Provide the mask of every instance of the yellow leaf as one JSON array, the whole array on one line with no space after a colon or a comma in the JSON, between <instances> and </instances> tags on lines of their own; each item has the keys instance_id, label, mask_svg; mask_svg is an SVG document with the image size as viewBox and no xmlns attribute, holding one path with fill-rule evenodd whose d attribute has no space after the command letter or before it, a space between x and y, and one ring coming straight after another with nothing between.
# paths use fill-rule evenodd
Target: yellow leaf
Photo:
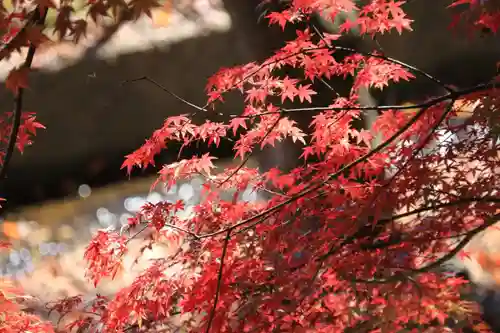
<instances>
[{"instance_id":1,"label":"yellow leaf","mask_svg":"<svg viewBox=\"0 0 500 333\"><path fill-rule=\"evenodd\" d=\"M140 330L142 327L142 316L139 316L138 321L138 326Z\"/></svg>"},{"instance_id":2,"label":"yellow leaf","mask_svg":"<svg viewBox=\"0 0 500 333\"><path fill-rule=\"evenodd\" d=\"M168 8L159 8L161 9L157 9L153 10L152 15L153 26L158 28L162 27L166 27L170 24L171 18L171 10Z\"/></svg>"}]
</instances>

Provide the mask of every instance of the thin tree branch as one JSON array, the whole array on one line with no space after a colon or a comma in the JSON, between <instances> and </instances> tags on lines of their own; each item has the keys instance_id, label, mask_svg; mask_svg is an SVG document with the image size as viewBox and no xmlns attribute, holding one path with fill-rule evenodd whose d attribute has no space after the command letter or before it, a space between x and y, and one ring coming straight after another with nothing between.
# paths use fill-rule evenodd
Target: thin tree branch
<instances>
[{"instance_id":1,"label":"thin tree branch","mask_svg":"<svg viewBox=\"0 0 500 333\"><path fill-rule=\"evenodd\" d=\"M142 81L146 81L154 85L160 89L167 93L176 99L189 106L197 110L197 112L199 111L203 111L208 112L208 109L205 107L201 107L195 104L190 102L176 94L157 81L147 76L137 78L133 79L125 80L122 84L134 83L135 82Z\"/></svg>"},{"instance_id":2,"label":"thin tree branch","mask_svg":"<svg viewBox=\"0 0 500 333\"><path fill-rule=\"evenodd\" d=\"M395 215L390 218L378 220L382 222L387 221L394 221L402 218L421 213L426 211L437 210L448 207L456 206L462 204L477 202L483 202L500 203L500 196L499 198L487 196L488 197L477 198L473 197L469 198L464 197L459 199L455 201L434 205L423 207L407 212L401 214Z\"/></svg>"},{"instance_id":3,"label":"thin tree branch","mask_svg":"<svg viewBox=\"0 0 500 333\"><path fill-rule=\"evenodd\" d=\"M402 281L416 275L434 270L457 255L472 239L476 235L497 223L500 219L500 214L496 214L491 217L484 223L480 226L468 232L467 233L463 240L459 242L457 246L452 250L445 255L433 262L423 267L406 272L398 273L390 277L383 279L371 279L367 280L359 279L353 279L354 282L361 283L390 283L398 281Z\"/></svg>"},{"instance_id":4,"label":"thin tree branch","mask_svg":"<svg viewBox=\"0 0 500 333\"><path fill-rule=\"evenodd\" d=\"M482 225L474 229L467 233L463 240L459 242L459 243L454 249L444 256L434 262L423 267L412 271L412 275L429 271L437 268L447 261L451 259L463 249L469 242L473 237L483 231L497 223L500 219L500 214L495 214L490 218Z\"/></svg>"},{"instance_id":5,"label":"thin tree branch","mask_svg":"<svg viewBox=\"0 0 500 333\"><path fill-rule=\"evenodd\" d=\"M407 123L388 139L361 157L350 163L331 175L325 180L317 185L313 185L299 193L282 202L240 222L236 223L231 226L209 233L198 235L195 237L199 239L212 237L235 229L258 220L264 221L265 217L281 209L287 205L319 189L345 172L350 170L359 164L365 161L375 154L384 149L397 139L402 134L408 129L424 114L427 109L436 103L445 101L449 99L454 99L458 96L472 93L490 89L495 87L495 83L486 83L452 93L447 94L439 98L434 99L434 103L427 105L427 108L423 108L416 113Z\"/></svg>"},{"instance_id":6,"label":"thin tree branch","mask_svg":"<svg viewBox=\"0 0 500 333\"><path fill-rule=\"evenodd\" d=\"M318 190L329 182L334 179L355 167L357 165L365 161L375 154L387 147L409 128L424 114L427 109L423 108L416 115L387 140L356 160L346 165L331 175L325 180L316 185L313 185L294 196L254 216L244 220L229 227L227 227L218 231L199 236L202 238L211 237L239 227L259 219L266 216L303 197L317 190Z\"/></svg>"},{"instance_id":7,"label":"thin tree branch","mask_svg":"<svg viewBox=\"0 0 500 333\"><path fill-rule=\"evenodd\" d=\"M19 86L17 95L15 96L14 103L13 120L12 127L5 155L0 170L0 181L6 177L9 165L13 155L21 121L23 102L24 88L20 87ZM42 15L40 7L37 7L32 17L29 21L39 25L43 25L48 11L46 8ZM22 66L26 68L30 68L32 64L36 50L36 44L31 43L28 50L27 56Z\"/></svg>"},{"instance_id":8,"label":"thin tree branch","mask_svg":"<svg viewBox=\"0 0 500 333\"><path fill-rule=\"evenodd\" d=\"M144 76L139 78L127 80L122 83L134 82L144 80L148 81L158 86L158 87L171 95L187 105L194 108L196 110L188 115L192 118L196 116L200 111L208 111L208 107L218 100L208 102L202 107L195 105L180 97L163 86L154 80L146 76ZM221 94L228 92L247 80L251 77L259 72L263 68L303 53L307 51L315 50L318 48L312 48L308 49L305 49L286 56L285 57L269 61L266 61L259 66L256 70L252 71L223 91Z\"/></svg>"},{"instance_id":9,"label":"thin tree branch","mask_svg":"<svg viewBox=\"0 0 500 333\"><path fill-rule=\"evenodd\" d=\"M450 100L457 99L461 96L469 94L468 90L462 90L451 93L449 93L433 98L432 98L425 102L413 105L394 105L372 106L354 106L332 107L327 106L317 107L291 108L283 108L276 111L268 111L256 114L248 115L230 116L233 118L252 118L281 113L310 112L333 111L369 111L374 110L382 112L389 111L400 110L400 111L416 109L427 108L436 104ZM487 89L495 88L495 84L484 84L491 87ZM477 92L475 90L471 92Z\"/></svg>"},{"instance_id":10,"label":"thin tree branch","mask_svg":"<svg viewBox=\"0 0 500 333\"><path fill-rule=\"evenodd\" d=\"M369 52L361 52L357 50L351 48L340 46L333 46L328 48L331 49L343 51L353 53L359 53L370 57L377 58L388 61L401 66L422 76L428 79L438 85L442 87L450 93L453 93L455 90L443 83L438 79L426 72L414 66L405 63L396 59L382 55L376 54Z\"/></svg>"},{"instance_id":11,"label":"thin tree branch","mask_svg":"<svg viewBox=\"0 0 500 333\"><path fill-rule=\"evenodd\" d=\"M210 313L208 322L207 324L206 333L209 333L213 320L215 316L217 306L219 297L220 295L220 290L222 282L223 270L224 266L224 262L227 251L228 244L231 234L231 230L228 230L224 241L223 248L220 260L220 266L218 274L217 284L213 307Z\"/></svg>"},{"instance_id":12,"label":"thin tree branch","mask_svg":"<svg viewBox=\"0 0 500 333\"><path fill-rule=\"evenodd\" d=\"M432 76L424 71L395 59L380 55L375 54L368 52L364 52L349 48L338 46L326 46L322 47L316 47L306 48L279 58L265 61L256 69L248 73L243 77L232 85L223 91L222 94L226 92L230 91L256 74L263 68L296 56L302 54L313 51L325 49L332 49L350 52L351 53L359 53L365 56L379 58L399 65L423 76L440 85L451 94L455 93L455 91ZM208 107L214 102L209 102L202 107L196 105L180 97L153 79L146 76L138 78L124 81L124 83L134 82L144 80L150 82L192 108L196 109L196 111L189 115L193 117L201 111L207 111ZM321 108L302 108L300 109L283 109L284 112L315 111L321 111ZM363 107L358 108L353 108L352 110L382 110L385 108ZM411 105L404 107L396 107L393 109L412 109ZM335 110L335 108L322 108L324 110ZM252 117L250 116L242 116L232 115L232 117ZM263 113L254 116L264 115L269 113ZM344 110L350 110L349 108L344 108ZM425 104L424 104L419 107L425 107ZM451 99L448 97L443 100ZM387 107L386 109L391 109Z\"/></svg>"},{"instance_id":13,"label":"thin tree branch","mask_svg":"<svg viewBox=\"0 0 500 333\"><path fill-rule=\"evenodd\" d=\"M428 211L433 211L449 207L451 207L463 204L478 202L487 202L500 203L500 198L491 197L487 197L477 198L472 197L470 198L461 198L455 201L440 204L417 208L417 209L404 213L392 216L391 218L381 219L377 222L384 223L393 221L413 215ZM345 239L338 248L329 251L318 259L319 260L324 259L337 251L337 249L353 243L353 242L360 237L359 231L353 235ZM392 242L388 241L380 245L366 245L367 249L372 248L381 248L396 244L402 240L398 239L397 242ZM466 235L467 233L462 234Z\"/></svg>"},{"instance_id":14,"label":"thin tree branch","mask_svg":"<svg viewBox=\"0 0 500 333\"><path fill-rule=\"evenodd\" d=\"M125 243L126 244L127 244L134 239L140 234L145 231L148 227L150 225L146 224L143 226L126 240Z\"/></svg>"}]
</instances>

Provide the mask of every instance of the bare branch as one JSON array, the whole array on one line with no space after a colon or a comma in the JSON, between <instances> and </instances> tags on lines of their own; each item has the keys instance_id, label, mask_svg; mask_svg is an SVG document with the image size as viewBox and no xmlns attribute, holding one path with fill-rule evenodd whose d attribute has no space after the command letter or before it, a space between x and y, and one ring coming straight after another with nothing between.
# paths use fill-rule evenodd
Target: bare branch
<instances>
[{"instance_id":1,"label":"bare branch","mask_svg":"<svg viewBox=\"0 0 500 333\"><path fill-rule=\"evenodd\" d=\"M438 79L426 72L414 66L405 63L393 58L385 56L381 54L376 54L369 52L361 52L357 50L350 48L339 46L333 46L328 48L330 49L339 50L348 52L353 53L359 53L370 57L382 59L401 66L407 69L428 79L433 82L442 87L450 93L453 93L455 90L443 83Z\"/></svg>"},{"instance_id":2,"label":"bare branch","mask_svg":"<svg viewBox=\"0 0 500 333\"><path fill-rule=\"evenodd\" d=\"M193 118L198 112L203 111L208 112L207 108L205 107L201 107L193 103L192 103L181 97L176 94L157 81L147 76L143 76L138 78L126 80L122 84L134 83L135 82L142 81L146 81L154 85L175 98L185 104L197 110L197 111L191 114Z\"/></svg>"},{"instance_id":3,"label":"bare branch","mask_svg":"<svg viewBox=\"0 0 500 333\"><path fill-rule=\"evenodd\" d=\"M318 184L310 186L299 193L282 202L259 213L249 218L228 227L209 233L198 235L195 238L201 239L216 236L233 230L250 223L257 221L263 222L269 215L281 209L287 205L311 193L320 189L334 179L353 168L359 164L364 162L372 156L386 148L414 124L427 110L430 107L437 103L445 101L449 99L454 99L460 96L493 88L496 84L489 82L491 83L482 84L455 92L447 94L438 98L434 99L434 103L428 103L427 107L420 110L402 127L398 131L385 141L364 155L352 162L346 165L331 175L326 179Z\"/></svg>"}]
</instances>

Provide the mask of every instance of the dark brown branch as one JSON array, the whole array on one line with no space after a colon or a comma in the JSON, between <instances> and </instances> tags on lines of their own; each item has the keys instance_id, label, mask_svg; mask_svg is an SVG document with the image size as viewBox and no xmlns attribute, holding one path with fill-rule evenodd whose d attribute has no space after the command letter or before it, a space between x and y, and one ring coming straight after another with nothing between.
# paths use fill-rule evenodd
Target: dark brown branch
<instances>
[{"instance_id":1,"label":"dark brown branch","mask_svg":"<svg viewBox=\"0 0 500 333\"><path fill-rule=\"evenodd\" d=\"M382 59L401 66L411 71L428 79L438 85L442 87L450 93L454 93L454 89L443 83L438 79L426 72L414 66L405 63L396 59L382 55L376 54L369 52L361 52L357 50L351 48L340 46L333 46L328 48L331 49L343 51L353 53L359 53L370 57Z\"/></svg>"},{"instance_id":2,"label":"dark brown branch","mask_svg":"<svg viewBox=\"0 0 500 333\"><path fill-rule=\"evenodd\" d=\"M228 244L231 234L231 230L228 230L224 241L223 248L220 260L220 266L218 274L217 284L213 307L210 313L208 322L207 324L206 333L209 333L214 317L215 317L218 301L220 294L220 290L222 282L224 263L225 258L227 251Z\"/></svg>"},{"instance_id":3,"label":"dark brown branch","mask_svg":"<svg viewBox=\"0 0 500 333\"><path fill-rule=\"evenodd\" d=\"M315 185L310 186L301 192L277 205L269 208L266 210L254 216L244 220L229 227L227 227L218 231L198 236L201 238L211 237L234 229L259 219L277 211L289 204L311 193L320 189L334 179L355 167L359 164L365 161L375 154L382 150L388 146L407 130L424 114L427 109L422 109L394 134L387 140L356 160L346 165L331 175L325 180Z\"/></svg>"},{"instance_id":4,"label":"dark brown branch","mask_svg":"<svg viewBox=\"0 0 500 333\"><path fill-rule=\"evenodd\" d=\"M440 204L417 208L417 209L404 213L392 216L391 218L378 220L381 222L384 221L394 221L402 218L421 213L427 211L436 210L448 207L456 206L461 204L477 202L483 202L500 203L500 198L492 197L486 196L488 197L477 198L473 197L469 198L463 197L455 201Z\"/></svg>"},{"instance_id":5,"label":"dark brown branch","mask_svg":"<svg viewBox=\"0 0 500 333\"><path fill-rule=\"evenodd\" d=\"M309 51L318 50L324 48L305 48L305 49L298 51L278 59L265 61L256 69L248 73L243 77L232 85L223 91L221 94L225 93L230 91L256 74L265 67L275 64L282 61L304 53ZM194 118L200 111L207 111L210 105L212 105L216 100L207 103L202 107L193 104L178 96L154 80L146 76L138 78L124 81L124 83L139 81L144 80L148 81L154 84L158 87L176 98L191 107L195 108L197 110L189 115Z\"/></svg>"},{"instance_id":6,"label":"dark brown branch","mask_svg":"<svg viewBox=\"0 0 500 333\"><path fill-rule=\"evenodd\" d=\"M126 83L140 81L145 80L150 82L177 99L182 102L197 110L189 114L191 118L197 115L201 111L208 111L208 107L213 104L216 100L211 102L207 102L203 107L198 106L182 98L171 91L153 79L152 79L147 76L143 76L143 77L127 80L122 83ZM288 55L282 58L271 61L266 61L260 65L257 69L249 73L229 87L230 88L225 89L223 93L229 92L240 84L244 82L254 75L258 73L261 69L265 67L303 53L304 52L317 49L318 48L312 48L299 51L290 55Z\"/></svg>"},{"instance_id":7,"label":"dark brown branch","mask_svg":"<svg viewBox=\"0 0 500 333\"><path fill-rule=\"evenodd\" d=\"M495 83L488 83L478 85L442 96L433 100L433 103L428 103L427 108L423 108L416 113L407 123L388 139L366 154L346 165L342 168L328 177L327 179L320 183L309 187L279 204L278 204L263 211L262 212L235 224L231 226L209 233L198 235L195 238L201 239L216 236L222 234L258 220L262 222L269 215L281 209L287 205L311 193L320 189L334 179L355 167L359 164L365 161L375 154L384 149L393 142L408 129L424 114L427 109L437 103L445 101L449 99L455 99L463 95L490 89L495 88Z\"/></svg>"},{"instance_id":8,"label":"dark brown branch","mask_svg":"<svg viewBox=\"0 0 500 333\"><path fill-rule=\"evenodd\" d=\"M288 113L306 111L346 110L357 110L366 111L377 110L381 111L386 110L400 110L416 108L423 108L431 106L434 104L455 98L465 94L466 91L462 90L462 93L454 90L437 79L428 73L413 66L392 58L367 52L360 51L350 48L339 46L326 46L320 47L305 48L301 50L273 60L266 60L256 69L248 73L242 78L226 89L222 93L230 91L257 73L263 68L304 53L324 49L345 51L351 53L358 53L365 56L379 58L399 65L407 69L425 77L444 88L449 93L445 95L414 106L395 106L363 107L345 107L341 108L321 107L302 108L292 109L284 109L274 112L266 112L256 115L243 116L231 115L231 117L238 117L249 118L268 114L281 113ZM207 111L208 107L216 101L208 103L202 107L196 105L182 98L163 86L153 79L145 76L139 78L127 80L124 83L140 81L144 80L150 82L192 108L197 110L189 115L193 117L201 111Z\"/></svg>"},{"instance_id":9,"label":"dark brown branch","mask_svg":"<svg viewBox=\"0 0 500 333\"><path fill-rule=\"evenodd\" d=\"M356 106L330 107L326 106L322 107L313 107L295 108L291 109L287 108L280 109L276 111L270 111L257 114L242 116L230 116L234 118L238 117L245 118L253 118L266 115L281 113L310 112L333 111L369 111L374 110L382 112L386 111L397 110L403 111L415 109L428 108L439 103L459 98L477 90L470 91L466 90L462 90L443 95L438 97L432 98L425 102L413 105L395 105L373 106ZM491 84L489 89L493 89L495 85Z\"/></svg>"},{"instance_id":10,"label":"dark brown branch","mask_svg":"<svg viewBox=\"0 0 500 333\"><path fill-rule=\"evenodd\" d=\"M24 88L20 87L19 86L17 95L15 97L14 102L13 121L8 143L3 162L0 168L0 181L4 179L6 176L10 162L12 158L21 122L23 103ZM29 47L27 56L22 66L26 68L30 68L32 64L36 50L35 44L31 43ZM41 8L37 7L32 17L34 24L43 25L48 11L46 8L43 14L40 12Z\"/></svg>"},{"instance_id":11,"label":"dark brown branch","mask_svg":"<svg viewBox=\"0 0 500 333\"><path fill-rule=\"evenodd\" d=\"M415 275L431 271L438 268L446 262L450 260L458 254L472 239L476 235L497 223L500 219L500 214L496 214L491 217L482 225L466 233L466 237L457 244L454 249L449 252L445 255L433 262L423 267L406 272L402 272L394 275L390 277L383 279L373 279L367 280L357 279L353 279L354 282L361 283L390 283L398 281L403 281Z\"/></svg>"},{"instance_id":12,"label":"dark brown branch","mask_svg":"<svg viewBox=\"0 0 500 333\"><path fill-rule=\"evenodd\" d=\"M483 231L497 223L500 219L500 214L495 214L490 218L482 225L474 229L467 233L463 240L459 242L459 243L454 249L444 256L432 263L419 269L412 271L412 275L419 273L423 273L437 268L447 261L451 259L461 251L469 242L473 237Z\"/></svg>"},{"instance_id":13,"label":"dark brown branch","mask_svg":"<svg viewBox=\"0 0 500 333\"><path fill-rule=\"evenodd\" d=\"M416 209L408 212L392 216L393 217L378 220L378 224L385 224L399 219L429 211L434 211L445 208L450 207L478 202L485 202L500 203L500 198L489 197L475 198L461 198L455 201L434 205L422 207ZM362 250L376 249L380 249L395 245L403 241L410 241L399 238L394 238L387 241L374 244L361 245ZM364 230L359 230L355 234L345 239L338 248L340 248L351 244L355 241L360 238ZM323 259L333 254L336 250L331 250L317 260ZM462 234L467 236L467 233Z\"/></svg>"},{"instance_id":14,"label":"dark brown branch","mask_svg":"<svg viewBox=\"0 0 500 333\"><path fill-rule=\"evenodd\" d=\"M193 118L198 112L203 111L208 112L207 108L205 107L201 107L195 104L190 102L176 94L157 81L147 76L143 76L138 78L126 80L122 83L125 84L132 83L140 81L144 81L149 82L170 95L176 99L189 106L197 110L193 113L191 115Z\"/></svg>"}]
</instances>

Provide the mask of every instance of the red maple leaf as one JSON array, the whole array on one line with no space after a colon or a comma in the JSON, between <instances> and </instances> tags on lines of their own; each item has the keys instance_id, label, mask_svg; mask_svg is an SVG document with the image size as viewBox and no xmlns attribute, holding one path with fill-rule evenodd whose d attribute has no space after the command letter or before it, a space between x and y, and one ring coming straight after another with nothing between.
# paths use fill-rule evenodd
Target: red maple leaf
<instances>
[{"instance_id":1,"label":"red maple leaf","mask_svg":"<svg viewBox=\"0 0 500 333\"><path fill-rule=\"evenodd\" d=\"M305 85L299 85L297 89L297 97L298 95L300 101L302 102L305 100L309 102L309 103L313 103L312 102L311 96L313 96L317 94L314 90L308 88L312 86L309 84Z\"/></svg>"}]
</instances>

